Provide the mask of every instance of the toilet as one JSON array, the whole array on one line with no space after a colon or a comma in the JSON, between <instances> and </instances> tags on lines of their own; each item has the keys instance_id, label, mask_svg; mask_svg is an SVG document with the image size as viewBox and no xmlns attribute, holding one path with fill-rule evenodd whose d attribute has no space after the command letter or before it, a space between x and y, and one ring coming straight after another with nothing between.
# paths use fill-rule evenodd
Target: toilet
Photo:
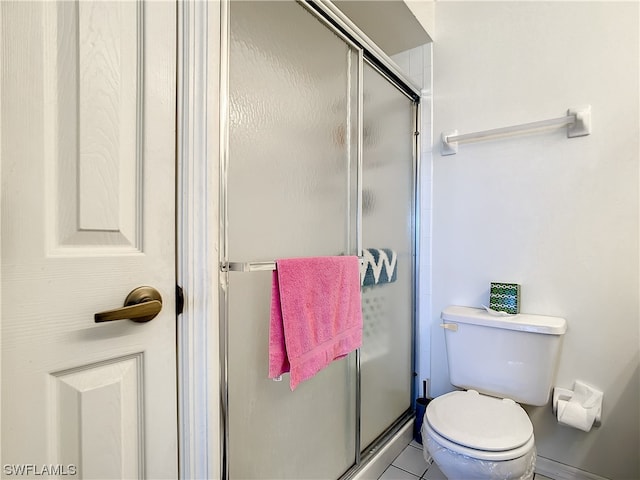
<instances>
[{"instance_id":1,"label":"toilet","mask_svg":"<svg viewBox=\"0 0 640 480\"><path fill-rule=\"evenodd\" d=\"M524 314L501 316L482 309L460 306L448 306L441 314L445 337L450 383L460 389L435 398L427 405L421 429L425 459L434 461L449 480L494 479L533 479L536 456L533 426L526 412L519 404L542 406L548 403L559 357L563 336L566 331L566 320L558 317Z\"/></svg>"}]
</instances>

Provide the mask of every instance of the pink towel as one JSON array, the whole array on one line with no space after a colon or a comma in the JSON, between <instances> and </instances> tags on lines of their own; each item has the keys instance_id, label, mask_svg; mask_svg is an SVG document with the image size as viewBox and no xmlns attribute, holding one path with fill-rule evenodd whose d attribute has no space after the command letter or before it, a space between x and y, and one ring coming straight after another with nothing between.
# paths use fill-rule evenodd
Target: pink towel
<instances>
[{"instance_id":1,"label":"pink towel","mask_svg":"<svg viewBox=\"0 0 640 480\"><path fill-rule=\"evenodd\" d=\"M350 352L360 347L362 342L362 319L359 264L358 256L336 256L286 259L276 260L276 269L273 273L269 351L269 378L275 378L290 370L290 387L293 391L299 383L310 378L334 360L345 356Z\"/></svg>"}]
</instances>

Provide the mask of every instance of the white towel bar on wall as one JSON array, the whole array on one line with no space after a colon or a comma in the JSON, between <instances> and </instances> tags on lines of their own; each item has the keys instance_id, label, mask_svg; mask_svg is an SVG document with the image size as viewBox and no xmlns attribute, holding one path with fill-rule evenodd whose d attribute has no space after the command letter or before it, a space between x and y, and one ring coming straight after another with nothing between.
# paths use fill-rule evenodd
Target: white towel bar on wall
<instances>
[{"instance_id":1,"label":"white towel bar on wall","mask_svg":"<svg viewBox=\"0 0 640 480\"><path fill-rule=\"evenodd\" d=\"M567 126L567 137L570 138L589 135L591 132L591 106L586 106L582 107L569 109L566 116L523 124L464 134L458 134L458 130L442 133L442 148L441 152L442 156L457 154L459 143L468 143L479 140L483 140L496 137L501 137L554 127L558 127Z\"/></svg>"}]
</instances>

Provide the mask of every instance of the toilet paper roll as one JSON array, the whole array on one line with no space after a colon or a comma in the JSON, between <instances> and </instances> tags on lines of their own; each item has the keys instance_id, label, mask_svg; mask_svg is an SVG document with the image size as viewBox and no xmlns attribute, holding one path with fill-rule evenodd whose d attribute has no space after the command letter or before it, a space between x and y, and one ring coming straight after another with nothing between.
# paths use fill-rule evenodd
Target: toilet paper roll
<instances>
[{"instance_id":1,"label":"toilet paper roll","mask_svg":"<svg viewBox=\"0 0 640 480\"><path fill-rule=\"evenodd\" d=\"M584 408L579 402L571 400L570 401L560 400L558 402L557 417L559 423L571 427L587 432L591 430L597 413L595 408Z\"/></svg>"}]
</instances>

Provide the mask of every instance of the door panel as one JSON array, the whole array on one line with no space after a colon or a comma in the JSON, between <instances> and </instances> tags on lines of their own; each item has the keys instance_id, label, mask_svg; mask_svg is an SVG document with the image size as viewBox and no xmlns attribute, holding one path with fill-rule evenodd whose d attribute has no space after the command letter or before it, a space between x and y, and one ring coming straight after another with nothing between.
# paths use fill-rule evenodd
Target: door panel
<instances>
[{"instance_id":1,"label":"door panel","mask_svg":"<svg viewBox=\"0 0 640 480\"><path fill-rule=\"evenodd\" d=\"M53 426L52 439L59 444L59 460L64 465L81 465L83 478L144 478L143 445L143 433L139 427L143 424L143 410L139 407L141 400L141 387L143 383L143 354L136 354L103 363L86 366L68 371L53 373L50 393L57 423Z\"/></svg>"},{"instance_id":2,"label":"door panel","mask_svg":"<svg viewBox=\"0 0 640 480\"><path fill-rule=\"evenodd\" d=\"M56 250L75 246L116 246L137 250L141 248L140 232L142 189L144 106L144 57L149 53L144 44L145 11L143 2L93 2L62 2L46 9L43 33L45 90L44 97L45 134L50 143L46 151L50 197L54 197L51 207L53 237L51 246Z\"/></svg>"},{"instance_id":3,"label":"door panel","mask_svg":"<svg viewBox=\"0 0 640 480\"><path fill-rule=\"evenodd\" d=\"M413 102L368 64L364 64L364 103L363 107L364 125L363 152L363 212L362 216L363 248L381 248L393 250L397 255L396 266L397 278L394 282L365 287L362 291L363 305L363 345L361 349L361 382L362 394L361 415L362 448L367 447L399 417L411 407L413 296L413 222L412 217L414 193L413 139L415 112Z\"/></svg>"},{"instance_id":4,"label":"door panel","mask_svg":"<svg viewBox=\"0 0 640 480\"><path fill-rule=\"evenodd\" d=\"M177 436L175 314L175 122L176 4L169 2L2 2L2 168L2 464L75 465L79 478L177 478ZM128 292L143 284L158 288L163 300L162 312L148 324L122 320L101 324L94 323L94 313L121 307Z\"/></svg>"},{"instance_id":5,"label":"door panel","mask_svg":"<svg viewBox=\"0 0 640 480\"><path fill-rule=\"evenodd\" d=\"M268 261L290 257L356 254L354 213L357 195L355 170L358 164L349 128L357 129L357 53L297 2L230 2L230 120L228 174L228 260L235 262ZM268 348L271 281L272 272L229 272L228 277L228 358L229 478L296 479L337 478L354 463L356 454L355 355L336 361L291 392L287 374L281 383L268 379Z\"/></svg>"}]
</instances>

